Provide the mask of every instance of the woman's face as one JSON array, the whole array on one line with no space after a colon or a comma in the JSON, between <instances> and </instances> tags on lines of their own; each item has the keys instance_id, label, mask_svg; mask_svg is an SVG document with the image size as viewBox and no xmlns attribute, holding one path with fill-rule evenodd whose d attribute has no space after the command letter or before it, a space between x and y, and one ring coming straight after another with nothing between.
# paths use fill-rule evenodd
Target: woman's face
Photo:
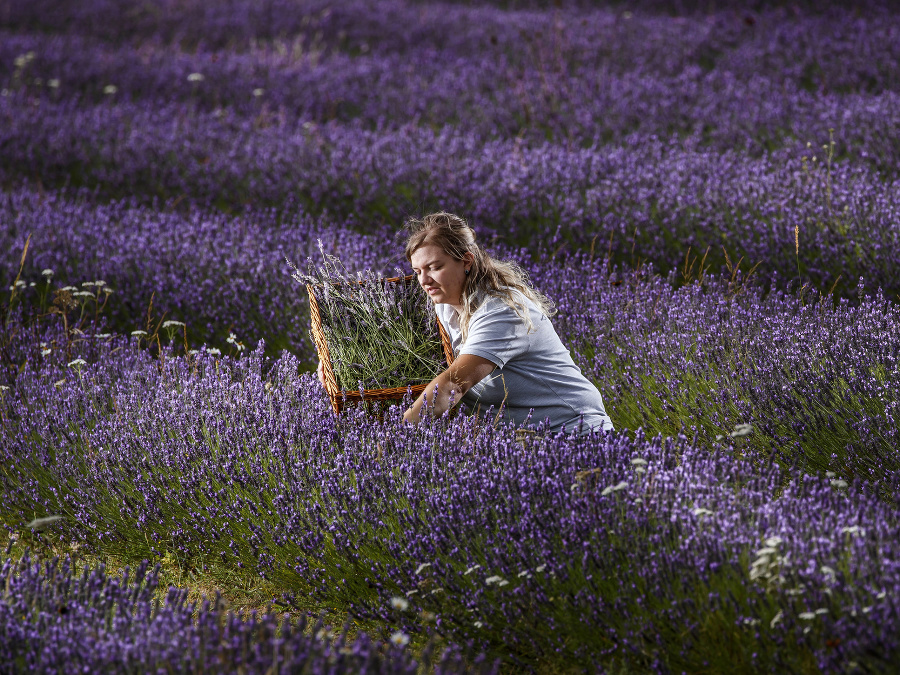
<instances>
[{"instance_id":1,"label":"woman's face","mask_svg":"<svg viewBox=\"0 0 900 675\"><path fill-rule=\"evenodd\" d=\"M461 305L461 295L466 276L466 269L472 264L468 259L456 260L445 253L438 245L428 244L417 249L412 253L410 261L419 283L435 304L445 303L455 306Z\"/></svg>"}]
</instances>

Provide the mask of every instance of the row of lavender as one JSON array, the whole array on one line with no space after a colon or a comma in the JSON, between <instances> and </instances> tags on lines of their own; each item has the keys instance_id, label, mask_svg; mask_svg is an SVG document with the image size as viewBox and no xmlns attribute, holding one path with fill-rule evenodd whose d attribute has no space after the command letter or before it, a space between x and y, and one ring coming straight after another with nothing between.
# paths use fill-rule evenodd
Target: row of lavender
<instances>
[{"instance_id":1,"label":"row of lavender","mask_svg":"<svg viewBox=\"0 0 900 675\"><path fill-rule=\"evenodd\" d=\"M167 45L128 46L112 49L78 37L9 35L0 49L0 84L7 97L19 94L52 109L52 103L68 102L84 108L124 101L145 108L176 104L185 112L226 110L248 120L284 119L293 124L356 121L368 128L396 128L412 120L427 127L459 126L482 137L521 138L582 146L596 140L622 142L632 134L686 137L718 149L740 147L755 153L825 137L833 127L842 141L841 153L894 173L898 151L884 117L896 106L897 73L896 34L900 28L895 19L880 27L885 42L868 42L870 27L864 22L834 45L820 82L808 85L802 73L820 71L819 57L793 54L797 41L809 47L808 27L800 21L792 34L781 35L771 26L772 42L762 42L749 54L713 45L695 46L696 35L678 36L695 51L719 55L711 71L692 63L671 69L641 66L641 58L622 72L618 68L632 56L614 42L584 59L558 53L568 43L565 34L554 37L559 47L536 38L522 45L512 40L507 49L534 55L535 63L517 63L486 42L460 54L437 45L406 53L393 51L362 56L340 53L315 59L291 46L259 48L245 54L214 52L181 53ZM660 60L668 47L667 40L646 39L641 33L655 33L653 23L638 31L624 31L617 41L633 40ZM850 54L861 60L860 69L831 74ZM864 64L884 68L883 72L865 73ZM701 24L699 30L714 31L710 25Z\"/></svg>"},{"instance_id":2,"label":"row of lavender","mask_svg":"<svg viewBox=\"0 0 900 675\"><path fill-rule=\"evenodd\" d=\"M782 280L768 286L746 276L748 264L730 275L701 274L698 262L665 278L655 277L651 268L635 274L611 268L600 251L531 260L525 251L506 250L530 272L532 279L561 309L554 325L584 371L599 387L619 428L649 428L668 435L692 428L709 440L740 423L753 423L760 433L753 443L792 462L802 460L817 468L876 479L898 470L896 423L900 321L894 302L856 280L853 302L824 297L806 289L784 293ZM189 217L120 204L101 207L23 192L7 195L3 210L14 225L0 242L10 252L4 262L9 278L14 278L27 240L25 267L15 291L16 301L48 309L57 289L71 288L71 321L99 314L114 330L154 332L163 321L184 321L190 345L233 351L235 343L266 339L270 355L287 346L306 364L314 362L305 290L291 282L285 257L302 264L308 255L318 256L318 242L352 266L392 273L400 262L391 227L369 237L321 220L301 217L279 220L267 212L237 220L199 211ZM0 357L8 373L15 373L25 361L71 360L71 354L53 344L53 351L6 352ZM81 283L100 280L111 293Z\"/></svg>"},{"instance_id":3,"label":"row of lavender","mask_svg":"<svg viewBox=\"0 0 900 675\"><path fill-rule=\"evenodd\" d=\"M0 659L4 672L103 673L111 674L145 672L188 673L204 672L262 674L280 670L318 674L357 673L410 674L432 667L434 673L478 672L477 662L466 663L458 650L448 650L438 659L432 659L433 648L427 649L421 662L402 649L410 637L397 631L391 645L371 641L364 633L351 640L344 633L339 636L321 623L310 625L304 615L293 621L274 613L242 615L229 614L218 596L197 606L187 601L187 592L171 587L162 603L158 600L159 568L150 569L146 562L117 576L110 576L103 565L78 571L69 559L43 561L28 554L17 560L6 558L0 564ZM491 673L492 665L482 664L481 671Z\"/></svg>"},{"instance_id":4,"label":"row of lavender","mask_svg":"<svg viewBox=\"0 0 900 675\"><path fill-rule=\"evenodd\" d=\"M129 95L185 96L184 76L195 71L204 74L208 86L203 92L240 105L254 86L270 84L274 103L295 103L309 76L331 79L331 99L347 98L342 85L354 81L365 68L371 75L384 72L383 57L398 57L423 79L433 78L438 54L445 61L442 70L456 69L508 77L514 75L527 79L542 73L542 91L555 86L551 79L573 82L588 73L601 76L629 73L670 78L708 70L729 74L739 81L756 76L822 94L856 92L879 93L897 88L900 53L896 39L899 23L889 6L847 9L833 6L825 15L781 8L741 13L728 9L677 18L652 12L632 12L616 7L543 11L512 11L486 6L464 7L443 2L418 3L390 0L375 7L359 0L338 5L323 1L251 3L241 0L208 6L195 0L170 7L162 0L135 9L130 3L95 0L74 7L60 0L50 0L7 7L3 23L11 38L0 54L12 56L35 52L30 63L2 60L0 75L20 74L20 85L32 84L35 77L60 79L60 86L92 96L102 95L102 82L113 82Z\"/></svg>"},{"instance_id":5,"label":"row of lavender","mask_svg":"<svg viewBox=\"0 0 900 675\"><path fill-rule=\"evenodd\" d=\"M754 153L822 141L833 127L841 141L840 154L894 175L898 151L890 120L896 120L897 34L900 27L895 16L852 21L850 16L824 21L796 21L783 28L777 18L761 30L765 38L740 47L732 44L731 26L699 20L687 30L671 30L672 20L654 17L637 29L601 11L588 16L575 54L568 35L550 21L547 37L533 37L534 28L496 48L488 38L458 49L445 47L437 35L422 35L423 47L407 53L397 47L359 56L340 51L314 57L302 47L303 40L258 46L245 53L211 51L183 52L169 45L155 43L110 47L82 37L7 34L0 48L0 85L5 97L19 97L51 115L58 105L83 109L132 104L144 108L177 105L178 117L206 113L229 114L260 124L355 122L367 128L396 129L410 122L430 128L452 125L484 138L503 138L581 146L597 141L622 143L633 135L681 138L717 149L742 148ZM698 60L711 59L707 67L688 62L666 65L674 53ZM595 32L606 26L614 31L610 41L597 50ZM398 26L416 21L417 11L396 9ZM470 31L482 32L477 13L468 18ZM5 162L8 171L20 166L14 156ZM834 32L835 22L846 22L842 31ZM707 45L697 33L714 36ZM546 16L536 16L537 25L547 24ZM846 66L853 58L859 67Z\"/></svg>"},{"instance_id":6,"label":"row of lavender","mask_svg":"<svg viewBox=\"0 0 900 675\"><path fill-rule=\"evenodd\" d=\"M377 12L365 1L353 0L338 4L324 0L272 0L262 5L244 0L225 0L210 6L197 1L156 0L136 8L125 0L94 0L73 6L63 0L36 0L30 3L10 5L4 9L4 25L10 32L78 36L112 46L163 46L185 53L212 51L243 53L296 40L294 56L302 56L299 47L316 55L419 52L426 48L461 56L496 47L505 59L528 62L534 55L521 45L538 38L553 44L568 65L596 63L621 69L643 69L672 74L693 65L711 67L719 56L732 68L742 62L749 71L784 77L812 69L830 87L879 90L896 82L896 18L887 2L858 3L852 10L833 5L816 12L795 6L754 8L739 2L740 13L726 1L704 6L700 12L660 12L616 5L577 7L567 1L552 9L512 11L485 3L384 1ZM565 40L553 41L560 30Z\"/></svg>"},{"instance_id":7,"label":"row of lavender","mask_svg":"<svg viewBox=\"0 0 900 675\"><path fill-rule=\"evenodd\" d=\"M666 440L624 435L544 438L518 445L504 420L440 419L412 428L393 412L380 422L356 410L336 419L313 374L298 375L298 360L286 353L271 361L259 350L237 359L201 352L181 357L168 350L155 359L132 338L111 336L74 343L69 364L55 358L29 360L2 399L0 485L7 526L19 530L34 514L63 516L50 538L133 560L171 555L187 568L212 578L242 573L262 575L286 591L281 601L308 609L310 602L378 620L405 634L434 629L456 643L470 642L513 663L542 667L611 664L668 672L726 669L845 672L888 671L897 654L899 579L895 480L874 486L836 476L791 474L744 444L754 433L741 426L724 442L698 447L683 436ZM877 308L870 307L854 324L879 321ZM31 336L21 333L14 349L32 351ZM63 339L53 330L42 336L46 345Z\"/></svg>"},{"instance_id":8,"label":"row of lavender","mask_svg":"<svg viewBox=\"0 0 900 675\"><path fill-rule=\"evenodd\" d=\"M172 106L150 111L132 105L113 108L57 108L52 116L11 109L5 157L17 156L49 183L73 171L93 173L102 194L128 193L141 202L149 194L181 196L160 204L164 209L175 208L185 198L233 209L237 202L258 212L242 219L276 240L298 212L327 213L325 220L374 234L382 223L398 224L406 214L443 207L467 216L482 233L513 243L547 240L547 232L557 232L551 251L566 243L626 262L649 258L665 270L683 264L686 254L709 250L714 271L724 262L723 246L732 258L762 263L760 274L802 279L827 289L837 282L840 294L853 289L860 275L892 295L900 289L897 228L900 185L856 164L829 162L829 151L801 156L787 150L754 160L738 152L721 153L645 139L620 147L564 148L551 144L528 147L513 141L480 142L471 134L450 129L438 132L420 128L375 132L342 126L257 128L249 121L204 115L181 118ZM24 243L23 233L49 231L40 246L65 247L66 232L79 225L76 236L100 236L108 209L86 205L87 197L65 196L48 201L22 188L7 194L3 217L12 221L9 244ZM152 225L165 238L170 229L202 229L202 222L224 221L201 207L186 216L187 224ZM155 207L129 216L131 221L159 221ZM277 211L259 214L269 204ZM14 103L0 99L0 109ZM2 262L10 270L11 257Z\"/></svg>"}]
</instances>

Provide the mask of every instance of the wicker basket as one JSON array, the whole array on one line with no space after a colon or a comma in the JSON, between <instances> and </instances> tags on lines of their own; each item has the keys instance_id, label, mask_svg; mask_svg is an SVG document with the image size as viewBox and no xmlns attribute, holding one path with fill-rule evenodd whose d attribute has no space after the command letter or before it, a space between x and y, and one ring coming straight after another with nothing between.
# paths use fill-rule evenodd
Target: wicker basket
<instances>
[{"instance_id":1,"label":"wicker basket","mask_svg":"<svg viewBox=\"0 0 900 675\"><path fill-rule=\"evenodd\" d=\"M312 284L307 284L307 290L309 295L312 332L319 358L324 367L325 388L336 415L340 413L345 404L355 404L364 400L368 402L383 401L400 401L410 389L415 396L426 389L427 384L421 384L385 389L347 390L341 390L337 383L323 329L319 307ZM454 357L451 340L438 319L437 322L442 345L448 365L453 363ZM411 283L415 275L382 279L382 283Z\"/></svg>"}]
</instances>

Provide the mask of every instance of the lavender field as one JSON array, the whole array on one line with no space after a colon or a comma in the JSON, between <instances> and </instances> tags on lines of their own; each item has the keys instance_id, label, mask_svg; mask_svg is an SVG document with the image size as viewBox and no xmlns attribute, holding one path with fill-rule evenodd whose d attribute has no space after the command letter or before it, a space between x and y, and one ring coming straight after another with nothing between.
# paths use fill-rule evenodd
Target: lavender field
<instances>
[{"instance_id":1,"label":"lavender field","mask_svg":"<svg viewBox=\"0 0 900 675\"><path fill-rule=\"evenodd\" d=\"M615 673L892 673L900 653L900 27L891 3L678 2L591 3L274 0L83 0L0 0L0 546L0 672ZM289 263L328 252L354 270L409 273L398 229L406 216L444 209L466 217L493 254L517 261L559 309L552 323L583 373L598 387L617 431L578 438L544 435L520 439L500 411L488 420L462 415L407 425L398 406L379 418L353 407L337 418L316 377L307 293L291 279Z\"/></svg>"}]
</instances>

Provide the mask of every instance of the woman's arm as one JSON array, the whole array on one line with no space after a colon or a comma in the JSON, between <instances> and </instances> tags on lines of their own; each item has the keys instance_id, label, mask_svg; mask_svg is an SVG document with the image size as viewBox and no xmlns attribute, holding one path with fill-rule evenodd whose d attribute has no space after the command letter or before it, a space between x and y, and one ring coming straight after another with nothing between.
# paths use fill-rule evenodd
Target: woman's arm
<instances>
[{"instance_id":1,"label":"woman's arm","mask_svg":"<svg viewBox=\"0 0 900 675\"><path fill-rule=\"evenodd\" d=\"M482 357L468 354L463 354L458 357L449 368L433 379L403 416L406 421L414 424L419 421L422 408L427 396L429 404L433 404L433 414L439 415L448 410L450 406L451 391L453 393L453 401L456 405L465 393L495 369L496 365L492 362ZM437 386L436 400L434 392Z\"/></svg>"}]
</instances>

